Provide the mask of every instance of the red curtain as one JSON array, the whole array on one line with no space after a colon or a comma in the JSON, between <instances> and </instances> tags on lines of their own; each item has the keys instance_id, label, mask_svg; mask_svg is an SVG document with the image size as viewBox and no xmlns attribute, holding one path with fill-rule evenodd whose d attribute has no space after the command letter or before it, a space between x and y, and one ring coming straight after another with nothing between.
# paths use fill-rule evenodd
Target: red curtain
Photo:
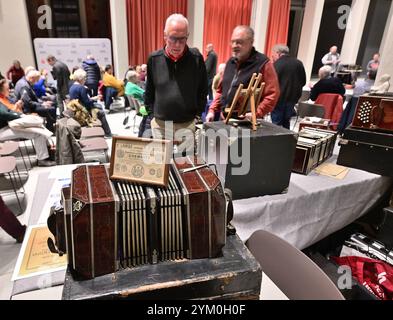
<instances>
[{"instance_id":1,"label":"red curtain","mask_svg":"<svg viewBox=\"0 0 393 320\"><path fill-rule=\"evenodd\" d=\"M270 57L272 48L277 44L287 44L288 33L290 12L291 4L291 0L270 0L270 5L268 25L267 30L266 37L265 50L265 54Z\"/></svg>"},{"instance_id":2,"label":"red curtain","mask_svg":"<svg viewBox=\"0 0 393 320\"><path fill-rule=\"evenodd\" d=\"M132 66L138 65L146 63L150 53L156 50L163 48L164 44L164 29L166 20L168 16L174 13L180 13L187 17L188 1L184 0L168 1L170 0L127 0L127 10L128 36L129 63Z\"/></svg>"},{"instance_id":3,"label":"red curtain","mask_svg":"<svg viewBox=\"0 0 393 320\"><path fill-rule=\"evenodd\" d=\"M252 0L206 0L205 3L204 40L204 46L203 51L208 43L213 43L214 49L218 56L218 63L225 63L231 56L231 49L230 42L233 29L238 25L250 25L252 6Z\"/></svg>"}]
</instances>

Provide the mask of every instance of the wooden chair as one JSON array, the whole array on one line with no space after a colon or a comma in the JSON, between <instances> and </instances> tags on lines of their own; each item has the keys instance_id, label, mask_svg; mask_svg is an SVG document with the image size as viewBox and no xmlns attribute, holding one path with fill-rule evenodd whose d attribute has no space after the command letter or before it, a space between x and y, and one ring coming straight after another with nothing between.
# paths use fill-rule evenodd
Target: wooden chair
<instances>
[{"instance_id":1,"label":"wooden chair","mask_svg":"<svg viewBox=\"0 0 393 320\"><path fill-rule=\"evenodd\" d=\"M265 85L262 81L262 74L253 74L247 89L244 89L244 85L241 83L238 89L233 100L230 108L224 109L227 114L225 122L227 125L235 112L238 118L245 117L246 113L251 112L252 114L252 118L251 122L253 131L257 131L257 120L256 113L257 107L261 100Z\"/></svg>"}]
</instances>

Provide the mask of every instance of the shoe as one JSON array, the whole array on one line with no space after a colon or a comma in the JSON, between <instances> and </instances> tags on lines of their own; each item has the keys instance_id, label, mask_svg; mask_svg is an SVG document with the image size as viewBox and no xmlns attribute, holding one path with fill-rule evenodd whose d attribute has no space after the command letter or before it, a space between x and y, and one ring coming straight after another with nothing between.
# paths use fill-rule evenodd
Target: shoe
<instances>
[{"instance_id":1,"label":"shoe","mask_svg":"<svg viewBox=\"0 0 393 320\"><path fill-rule=\"evenodd\" d=\"M27 227L25 225L23 226L24 230L23 233L18 237L16 239L17 243L21 243L23 242Z\"/></svg>"},{"instance_id":2,"label":"shoe","mask_svg":"<svg viewBox=\"0 0 393 320\"><path fill-rule=\"evenodd\" d=\"M38 160L38 167L50 167L58 165L56 163L56 162L48 160Z\"/></svg>"}]
</instances>

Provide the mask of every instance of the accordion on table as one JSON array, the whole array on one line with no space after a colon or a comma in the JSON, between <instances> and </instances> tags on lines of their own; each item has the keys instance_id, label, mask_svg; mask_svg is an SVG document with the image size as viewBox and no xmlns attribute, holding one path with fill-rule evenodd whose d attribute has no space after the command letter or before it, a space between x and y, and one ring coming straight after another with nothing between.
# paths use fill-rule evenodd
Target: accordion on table
<instances>
[{"instance_id":1,"label":"accordion on table","mask_svg":"<svg viewBox=\"0 0 393 320\"><path fill-rule=\"evenodd\" d=\"M171 164L168 188L142 186L134 183L121 181L110 181L106 166L81 166L72 173L71 193L64 189L63 198L66 244L70 269L78 279L90 279L115 272L122 268L130 268L146 264L155 264L160 262L193 259L214 258L220 256L226 241L227 215L225 194L218 177L208 166L196 159L185 158Z\"/></svg>"},{"instance_id":2,"label":"accordion on table","mask_svg":"<svg viewBox=\"0 0 393 320\"><path fill-rule=\"evenodd\" d=\"M385 176L393 177L393 97L368 95L360 96L352 125L345 130L340 141L340 152L338 157L337 164L362 170Z\"/></svg>"},{"instance_id":3,"label":"accordion on table","mask_svg":"<svg viewBox=\"0 0 393 320\"><path fill-rule=\"evenodd\" d=\"M370 96L367 95L359 97L358 103L353 122L351 126L355 128L370 129L379 129L393 131L393 99L384 97L376 96Z\"/></svg>"},{"instance_id":4,"label":"accordion on table","mask_svg":"<svg viewBox=\"0 0 393 320\"><path fill-rule=\"evenodd\" d=\"M308 175L313 170L332 156L337 137L337 133L333 131L306 127L300 131L295 155L295 159L293 167L293 172Z\"/></svg>"},{"instance_id":5,"label":"accordion on table","mask_svg":"<svg viewBox=\"0 0 393 320\"><path fill-rule=\"evenodd\" d=\"M326 130L330 130L330 120L328 119L320 119L316 120L310 117L305 117L299 124L299 131L300 131L306 127L313 128L321 129Z\"/></svg>"}]
</instances>

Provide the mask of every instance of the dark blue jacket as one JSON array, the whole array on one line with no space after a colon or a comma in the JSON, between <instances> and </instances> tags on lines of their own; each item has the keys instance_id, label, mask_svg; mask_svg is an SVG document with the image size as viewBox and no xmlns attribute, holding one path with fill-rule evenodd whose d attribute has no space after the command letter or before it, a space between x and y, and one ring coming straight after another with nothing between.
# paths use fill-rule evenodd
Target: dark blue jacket
<instances>
[{"instance_id":1,"label":"dark blue jacket","mask_svg":"<svg viewBox=\"0 0 393 320\"><path fill-rule=\"evenodd\" d=\"M87 75L86 85L97 85L98 87L98 84L101 78L101 74L100 69L96 61L94 60L87 60L83 62L82 66L85 71L86 71Z\"/></svg>"},{"instance_id":2,"label":"dark blue jacket","mask_svg":"<svg viewBox=\"0 0 393 320\"><path fill-rule=\"evenodd\" d=\"M81 85L77 83L75 83L71 86L69 94L70 95L70 99L73 100L77 99L89 112L94 105L94 101L90 99L89 95L88 94L88 89L84 86Z\"/></svg>"}]
</instances>

